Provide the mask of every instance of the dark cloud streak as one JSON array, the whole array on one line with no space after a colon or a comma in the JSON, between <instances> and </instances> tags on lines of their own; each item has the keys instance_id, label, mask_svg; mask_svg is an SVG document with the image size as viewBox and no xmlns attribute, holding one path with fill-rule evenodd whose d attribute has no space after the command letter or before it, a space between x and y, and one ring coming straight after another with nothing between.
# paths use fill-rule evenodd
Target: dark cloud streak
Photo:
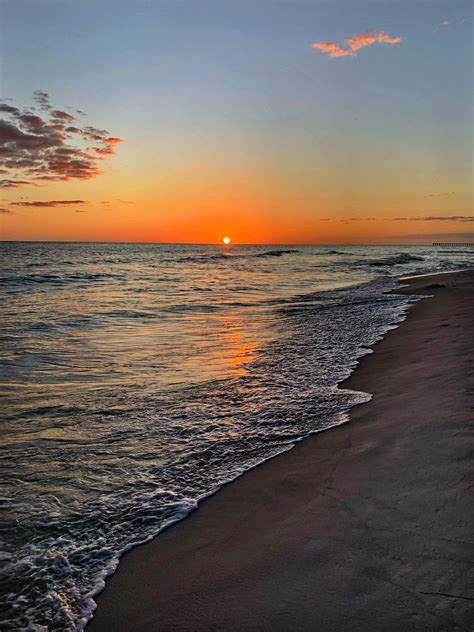
<instances>
[{"instance_id":1,"label":"dark cloud streak","mask_svg":"<svg viewBox=\"0 0 474 632\"><path fill-rule=\"evenodd\" d=\"M87 202L83 200L51 200L49 201L32 201L16 202L12 203L13 206L26 207L36 207L40 208L51 207L57 207L71 205L82 205Z\"/></svg>"},{"instance_id":2,"label":"dark cloud streak","mask_svg":"<svg viewBox=\"0 0 474 632\"><path fill-rule=\"evenodd\" d=\"M450 192L446 193L434 193L423 196L425 198L429 198L436 197L434 198L441 197L447 197L451 196L455 194L454 192Z\"/></svg>"},{"instance_id":3,"label":"dark cloud streak","mask_svg":"<svg viewBox=\"0 0 474 632\"><path fill-rule=\"evenodd\" d=\"M21 180L17 180L3 179L5 180L0 180L0 188L6 188L4 189L14 188L18 188L22 186L32 184L30 181ZM37 186L39 185L35 185L33 186Z\"/></svg>"},{"instance_id":4,"label":"dark cloud streak","mask_svg":"<svg viewBox=\"0 0 474 632\"><path fill-rule=\"evenodd\" d=\"M401 217L391 218L392 221L407 221L414 222L425 221L429 222L434 221L442 221L465 222L474 222L474 215L469 216L463 215L452 215L450 216L433 216L411 217Z\"/></svg>"},{"instance_id":5,"label":"dark cloud streak","mask_svg":"<svg viewBox=\"0 0 474 632\"><path fill-rule=\"evenodd\" d=\"M379 218L375 217L350 217L318 218L319 221L338 221L347 222L374 221L394 221L405 222L442 221L465 222L474 222L474 215L451 215L449 216L414 216L412 217L406 216L386 218L382 217Z\"/></svg>"},{"instance_id":6,"label":"dark cloud streak","mask_svg":"<svg viewBox=\"0 0 474 632\"><path fill-rule=\"evenodd\" d=\"M41 90L36 90L34 93L34 99L36 103L41 109L48 110L50 109L49 96L50 95L46 92Z\"/></svg>"}]
</instances>

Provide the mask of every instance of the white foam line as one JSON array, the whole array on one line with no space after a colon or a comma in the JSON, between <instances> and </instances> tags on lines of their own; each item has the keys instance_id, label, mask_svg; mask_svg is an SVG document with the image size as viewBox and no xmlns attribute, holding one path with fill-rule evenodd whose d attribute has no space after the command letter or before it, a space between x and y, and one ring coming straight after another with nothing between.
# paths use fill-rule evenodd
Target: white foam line
<instances>
[{"instance_id":1,"label":"white foam line","mask_svg":"<svg viewBox=\"0 0 474 632\"><path fill-rule=\"evenodd\" d=\"M449 274L454 274L460 272L464 272L474 270L474 267L469 267L467 268L462 268L454 269L450 270L436 271L425 273L415 274L413 275L400 277L400 281L413 279L426 277L442 275Z\"/></svg>"}]
</instances>

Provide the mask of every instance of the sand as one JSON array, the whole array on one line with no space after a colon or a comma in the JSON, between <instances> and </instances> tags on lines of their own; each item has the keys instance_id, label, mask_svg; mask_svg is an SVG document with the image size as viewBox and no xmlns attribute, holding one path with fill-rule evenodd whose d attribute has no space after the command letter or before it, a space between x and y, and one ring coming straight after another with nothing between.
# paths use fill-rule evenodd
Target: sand
<instances>
[{"instance_id":1,"label":"sand","mask_svg":"<svg viewBox=\"0 0 474 632\"><path fill-rule=\"evenodd\" d=\"M162 533L157 539L126 554L98 600L98 609L86 632L181 630L355 631L474 630L473 553L473 502L470 493L473 440L470 426L474 422L472 344L474 337L474 271L414 279L411 285L418 293L435 295L413 305L406 321L376 345L374 354L366 356L344 387L374 393L373 401L353 409L350 423L310 437L290 451L249 472L205 502L189 518Z\"/></svg>"}]
</instances>

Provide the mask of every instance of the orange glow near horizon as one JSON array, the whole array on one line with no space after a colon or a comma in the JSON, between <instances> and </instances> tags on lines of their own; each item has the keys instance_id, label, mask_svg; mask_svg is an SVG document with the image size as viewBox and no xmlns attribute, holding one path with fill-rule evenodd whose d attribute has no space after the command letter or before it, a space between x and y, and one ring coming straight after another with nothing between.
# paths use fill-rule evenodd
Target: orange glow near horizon
<instances>
[{"instance_id":1,"label":"orange glow near horizon","mask_svg":"<svg viewBox=\"0 0 474 632\"><path fill-rule=\"evenodd\" d=\"M266 243L270 244L429 243L436 241L468 240L467 231L472 224L467 223L468 193L460 190L456 195L423 197L421 191L401 192L387 197L381 180L376 180L369 191L361 191L355 184L341 195L335 195L331 189L338 190L338 184L300 187L293 183L256 169L245 179L243 174L201 163L198 170L177 169L158 187L144 173L131 172L130 183L121 181L118 168L95 180L52 184L37 190L29 186L20 194L25 195L29 205L16 204L23 201L16 190L5 190L2 205L4 211L0 218L0 240L43 240L178 243L236 244ZM30 200L84 200L81 204L34 207ZM121 155L114 158L115 164L121 161Z\"/></svg>"}]
</instances>

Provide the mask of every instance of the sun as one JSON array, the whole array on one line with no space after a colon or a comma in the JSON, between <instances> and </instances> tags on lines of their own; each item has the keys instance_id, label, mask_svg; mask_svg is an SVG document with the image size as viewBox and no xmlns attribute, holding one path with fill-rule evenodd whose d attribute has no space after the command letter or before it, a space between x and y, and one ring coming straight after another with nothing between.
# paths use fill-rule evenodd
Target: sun
<instances>
[{"instance_id":1,"label":"sun","mask_svg":"<svg viewBox=\"0 0 474 632\"><path fill-rule=\"evenodd\" d=\"M229 245L231 243L231 239L227 236L226 235L223 239L223 243L226 245Z\"/></svg>"}]
</instances>

